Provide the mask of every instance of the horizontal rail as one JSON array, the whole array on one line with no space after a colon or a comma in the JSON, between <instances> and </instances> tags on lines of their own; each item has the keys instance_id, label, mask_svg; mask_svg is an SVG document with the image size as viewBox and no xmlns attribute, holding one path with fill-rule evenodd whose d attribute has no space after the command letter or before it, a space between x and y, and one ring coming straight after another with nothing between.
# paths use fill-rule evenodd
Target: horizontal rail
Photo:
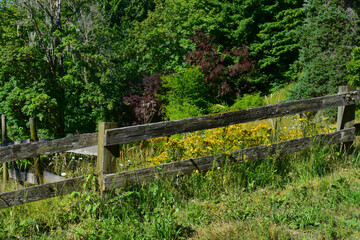
<instances>
[{"instance_id":1,"label":"horizontal rail","mask_svg":"<svg viewBox=\"0 0 360 240\"><path fill-rule=\"evenodd\" d=\"M69 194L75 191L81 191L83 187L83 183L86 177L77 177L54 183L45 184L41 185L8 192L0 193L0 209L22 204L27 203L33 202L54 197L57 196Z\"/></svg>"},{"instance_id":2,"label":"horizontal rail","mask_svg":"<svg viewBox=\"0 0 360 240\"><path fill-rule=\"evenodd\" d=\"M235 124L250 122L265 119L278 117L311 111L312 111L341 106L345 106L354 104L360 100L360 90L352 92L296 101L273 105L230 112L219 114L204 116L173 121L168 121L143 125L132 126L107 130L105 136L104 145L109 146L113 145L133 142L148 139L182 133L227 126Z\"/></svg>"},{"instance_id":3,"label":"horizontal rail","mask_svg":"<svg viewBox=\"0 0 360 240\"><path fill-rule=\"evenodd\" d=\"M14 161L20 159L34 157L46 154L50 154L59 152L63 152L97 145L97 133L89 133L87 134L82 134L50 141L42 142L37 142L15 145L4 147L0 147L0 163L9 162Z\"/></svg>"},{"instance_id":4,"label":"horizontal rail","mask_svg":"<svg viewBox=\"0 0 360 240\"><path fill-rule=\"evenodd\" d=\"M292 153L305 150L311 147L314 142L326 142L326 144L334 144L344 142L353 141L357 132L354 127L329 134L318 135L314 138L310 137L297 139L235 151L231 152L230 155L224 154L219 154L215 156L208 156L174 162L136 170L113 174L104 175L104 185L106 190L110 190L115 188L144 183L154 180L160 177L173 177L179 175L190 174L197 170L201 171L206 170L211 170L215 163L219 166L223 166L227 159L235 163L240 163L245 159L249 161L253 161L257 159L263 159L270 155L279 154L279 155ZM83 184L86 177L77 177L58 182L45 184L41 185L8 192L0 193L0 209L22 204L33 202L71 193L74 191L79 191L83 190ZM359 129L360 126L355 127Z\"/></svg>"},{"instance_id":5,"label":"horizontal rail","mask_svg":"<svg viewBox=\"0 0 360 240\"><path fill-rule=\"evenodd\" d=\"M24 139L26 140L21 140L13 142L7 142L0 145L0 147L5 147L13 145L17 145L22 144L31 143L31 139ZM39 141L42 142L48 142L53 140L54 139L43 138L39 138Z\"/></svg>"},{"instance_id":6,"label":"horizontal rail","mask_svg":"<svg viewBox=\"0 0 360 240\"><path fill-rule=\"evenodd\" d=\"M107 146L138 141L158 137L182 133L227 126L235 124L249 122L263 119L279 117L298 113L354 104L360 100L360 90L347 93L328 96L273 105L213 115L173 121L169 121L150 124L111 129L106 131L105 140L105 146ZM41 155L80 149L97 145L97 133L88 133L60 139L53 140L48 142L36 142L0 147L0 163L9 162L24 158L35 157Z\"/></svg>"},{"instance_id":7,"label":"horizontal rail","mask_svg":"<svg viewBox=\"0 0 360 240\"><path fill-rule=\"evenodd\" d=\"M190 174L197 170L201 171L206 170L211 170L215 162L219 167L224 164L226 159L239 163L246 159L247 161L251 161L259 159L263 159L270 155L278 154L280 155L292 153L308 149L312 146L314 142L324 142L327 144L334 144L351 141L355 140L355 136L356 128L351 128L335 132L336 133L318 135L314 138L310 137L296 139L272 144L243 149L231 152L230 155L223 154L219 154L215 156L208 156L174 162L130 171L105 175L104 180L104 185L106 190L131 185L145 183L154 180L159 177L173 177L179 175Z\"/></svg>"},{"instance_id":8,"label":"horizontal rail","mask_svg":"<svg viewBox=\"0 0 360 240\"><path fill-rule=\"evenodd\" d=\"M93 146L84 148L78 149L68 151L66 152L73 153L87 155L93 156L97 156L98 154L98 149L97 145Z\"/></svg>"}]
</instances>

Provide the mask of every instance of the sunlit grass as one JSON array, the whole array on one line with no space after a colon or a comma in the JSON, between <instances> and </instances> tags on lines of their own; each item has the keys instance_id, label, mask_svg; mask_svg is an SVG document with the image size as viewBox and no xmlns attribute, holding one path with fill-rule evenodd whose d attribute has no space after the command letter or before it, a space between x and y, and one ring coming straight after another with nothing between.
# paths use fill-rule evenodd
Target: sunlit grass
<instances>
[{"instance_id":1,"label":"sunlit grass","mask_svg":"<svg viewBox=\"0 0 360 240\"><path fill-rule=\"evenodd\" d=\"M88 175L86 191L0 210L0 238L7 239L136 239L357 239L360 235L360 214L359 210L360 194L360 156L357 151L351 156L340 155L338 146L329 146L325 143L313 143L313 147L306 151L284 156L270 156L263 160L238 164L227 163L221 167L214 166L211 171L196 171L191 175L157 180L147 184L115 189L100 199L96 185L95 169L96 159L75 154L53 155L45 161L47 169L58 174L65 173L67 177ZM312 113L242 124L138 142L121 146L117 172L157 165L162 163L224 152L335 131L335 126L321 112L316 115ZM22 188L12 181L5 190Z\"/></svg>"}]
</instances>

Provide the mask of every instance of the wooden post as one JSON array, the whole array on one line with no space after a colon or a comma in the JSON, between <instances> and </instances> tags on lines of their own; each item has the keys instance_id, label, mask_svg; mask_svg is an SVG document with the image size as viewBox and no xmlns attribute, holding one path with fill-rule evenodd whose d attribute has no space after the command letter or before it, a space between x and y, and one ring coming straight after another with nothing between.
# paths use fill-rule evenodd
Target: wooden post
<instances>
[{"instance_id":1,"label":"wooden post","mask_svg":"<svg viewBox=\"0 0 360 240\"><path fill-rule=\"evenodd\" d=\"M105 132L108 129L117 127L117 124L112 122L100 122L99 124L98 135L98 146L97 165L97 169L98 181L101 194L102 195L105 188L104 181L103 181L105 173L106 174L115 173L116 171L116 158L119 157L119 144L107 147L104 146L104 142Z\"/></svg>"},{"instance_id":2,"label":"wooden post","mask_svg":"<svg viewBox=\"0 0 360 240\"><path fill-rule=\"evenodd\" d=\"M34 165L35 173L36 176L38 181L38 184L43 184L44 182L42 165L40 161L40 157L35 157L31 159ZM30 127L30 131L31 135L30 138L31 142L37 142L38 140L37 130L36 127L34 118L30 118L29 121Z\"/></svg>"},{"instance_id":3,"label":"wooden post","mask_svg":"<svg viewBox=\"0 0 360 240\"><path fill-rule=\"evenodd\" d=\"M337 131L344 129L353 127L354 126L355 116L355 104L351 105L338 107L337 126ZM340 151L342 152L346 151L346 154L351 154L353 150L352 146L353 142L346 142L341 144ZM356 87L352 86L340 86L339 89L339 93L345 93L353 91L356 91Z\"/></svg>"},{"instance_id":4,"label":"wooden post","mask_svg":"<svg viewBox=\"0 0 360 240\"><path fill-rule=\"evenodd\" d=\"M2 135L2 142L3 144L7 143L7 137L6 120L6 115L4 114L3 113L1 117ZM7 182L8 182L9 178L8 166L7 163L3 163L3 181L4 187Z\"/></svg>"}]
</instances>

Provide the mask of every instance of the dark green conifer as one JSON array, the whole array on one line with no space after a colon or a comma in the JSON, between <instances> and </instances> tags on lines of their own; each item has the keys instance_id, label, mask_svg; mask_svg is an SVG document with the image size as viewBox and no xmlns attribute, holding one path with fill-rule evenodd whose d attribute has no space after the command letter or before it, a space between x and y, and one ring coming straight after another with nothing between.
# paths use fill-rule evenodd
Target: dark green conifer
<instances>
[{"instance_id":1,"label":"dark green conifer","mask_svg":"<svg viewBox=\"0 0 360 240\"><path fill-rule=\"evenodd\" d=\"M351 52L354 47L358 33L358 29L357 25L358 17L354 10L343 0L306 0L304 7L306 18L305 23L299 28L297 33L300 38L300 55L298 60L293 66L298 76L298 81L290 95L290 99L302 99L319 96L332 93L336 93L339 85L347 84L346 71L346 65L351 59Z\"/></svg>"}]
</instances>

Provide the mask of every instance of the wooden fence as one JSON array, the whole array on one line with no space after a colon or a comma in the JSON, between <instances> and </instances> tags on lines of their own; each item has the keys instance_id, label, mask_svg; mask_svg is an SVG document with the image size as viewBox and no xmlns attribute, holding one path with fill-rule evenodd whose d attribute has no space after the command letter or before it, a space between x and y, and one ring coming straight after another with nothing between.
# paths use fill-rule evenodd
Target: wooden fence
<instances>
[{"instance_id":1,"label":"wooden fence","mask_svg":"<svg viewBox=\"0 0 360 240\"><path fill-rule=\"evenodd\" d=\"M229 160L235 163L241 163L245 155L248 161L259 159L263 159L272 154L287 154L305 150L310 148L314 140L328 144L340 144L349 149L359 131L360 127L354 123L355 115L355 103L360 102L360 91L352 87L344 86L340 88L339 94L279 104L224 113L179 120L117 128L115 123L99 123L99 131L95 133L83 134L45 142L34 142L4 147L0 147L0 164L26 158L36 157L43 155L97 146L97 172L100 192L133 184L139 184L159 178L193 173L195 169L200 171L212 169L214 163L220 166ZM338 107L338 128L336 132L329 134L318 135L313 138L302 138L234 151L229 154L220 154L213 156L208 156L173 162L135 170L115 173L116 165L116 159L119 155L119 144L129 143L159 137L207 129L222 127L259 120L279 117L334 107ZM30 202L36 201L66 194L76 191L81 191L86 177L82 176L61 181L24 188L19 190L0 193L0 208L4 208Z\"/></svg>"}]
</instances>

